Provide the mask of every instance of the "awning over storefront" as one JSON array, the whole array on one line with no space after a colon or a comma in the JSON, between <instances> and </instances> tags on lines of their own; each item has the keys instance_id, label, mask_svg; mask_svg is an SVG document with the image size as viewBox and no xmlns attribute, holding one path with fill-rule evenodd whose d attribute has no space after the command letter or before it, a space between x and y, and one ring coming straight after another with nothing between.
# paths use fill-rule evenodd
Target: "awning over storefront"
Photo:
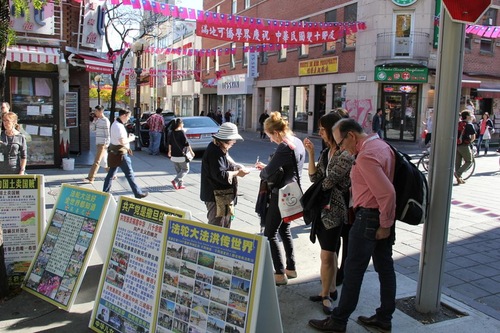
<instances>
[{"instance_id":1,"label":"awning over storefront","mask_svg":"<svg viewBox=\"0 0 500 333\"><path fill-rule=\"evenodd\" d=\"M7 48L7 61L14 62L36 63L45 64L58 64L60 57L59 52L59 48L46 47L38 46L18 45L14 45Z\"/></svg>"},{"instance_id":2,"label":"awning over storefront","mask_svg":"<svg viewBox=\"0 0 500 333\"><path fill-rule=\"evenodd\" d=\"M462 75L462 88L479 88L481 84L481 81L473 78L466 75Z\"/></svg>"},{"instance_id":3,"label":"awning over storefront","mask_svg":"<svg viewBox=\"0 0 500 333\"><path fill-rule=\"evenodd\" d=\"M482 82L480 86L477 90L478 95L484 98L500 98L500 82L496 83L497 82Z\"/></svg>"},{"instance_id":4,"label":"awning over storefront","mask_svg":"<svg viewBox=\"0 0 500 333\"><path fill-rule=\"evenodd\" d=\"M84 66L88 72L91 72L107 74L113 74L113 63L108 60L87 55L79 54L72 54L70 57L70 64L72 59L79 59L83 60Z\"/></svg>"}]
</instances>

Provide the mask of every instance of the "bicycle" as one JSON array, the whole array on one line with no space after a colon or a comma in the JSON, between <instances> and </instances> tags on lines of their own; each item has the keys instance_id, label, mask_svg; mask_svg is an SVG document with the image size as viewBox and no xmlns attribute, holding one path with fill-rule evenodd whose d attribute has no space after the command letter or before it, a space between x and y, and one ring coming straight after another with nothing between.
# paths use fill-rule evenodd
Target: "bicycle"
<instances>
[{"instance_id":1,"label":"bicycle","mask_svg":"<svg viewBox=\"0 0 500 333\"><path fill-rule=\"evenodd\" d=\"M422 168L424 172L428 172L429 168L430 154L430 148L429 148L424 151L423 150L423 154L417 163L417 168L420 169ZM472 145L472 163L469 169L462 174L462 180L466 180L471 177L474 173L476 165L475 160L475 156L477 152L477 147L474 145Z\"/></svg>"}]
</instances>

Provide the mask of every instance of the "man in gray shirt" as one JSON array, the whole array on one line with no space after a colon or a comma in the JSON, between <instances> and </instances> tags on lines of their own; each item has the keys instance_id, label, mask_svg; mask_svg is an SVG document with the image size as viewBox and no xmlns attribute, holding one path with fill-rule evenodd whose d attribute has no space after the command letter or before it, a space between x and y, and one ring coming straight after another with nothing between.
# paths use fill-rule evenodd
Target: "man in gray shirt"
<instances>
[{"instance_id":1,"label":"man in gray shirt","mask_svg":"<svg viewBox=\"0 0 500 333\"><path fill-rule=\"evenodd\" d=\"M84 180L85 182L92 183L95 177L101 164L101 160L105 159L104 160L104 164L107 169L107 149L109 145L110 141L110 124L109 120L105 117L103 112L105 108L101 105L97 105L95 108L95 117L93 121L90 125L91 130L96 132L96 151L95 158L94 162L89 171L88 176Z\"/></svg>"}]
</instances>

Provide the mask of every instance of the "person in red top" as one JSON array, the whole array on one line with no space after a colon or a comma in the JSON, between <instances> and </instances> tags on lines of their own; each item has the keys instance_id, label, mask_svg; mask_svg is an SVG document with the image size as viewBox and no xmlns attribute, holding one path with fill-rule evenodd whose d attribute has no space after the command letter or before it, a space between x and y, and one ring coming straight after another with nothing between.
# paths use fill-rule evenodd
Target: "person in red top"
<instances>
[{"instance_id":1,"label":"person in red top","mask_svg":"<svg viewBox=\"0 0 500 333\"><path fill-rule=\"evenodd\" d=\"M348 255L345 265L343 286L338 306L334 308L331 316L323 320L310 320L309 325L320 331L327 332L345 332L349 316L356 310L363 278L371 257L380 282L380 298L381 304L372 317L359 316L358 320L362 325L374 327L388 331L392 328L392 315L395 311L396 279L392 254L392 248L395 238L395 219L396 197L395 190L392 182L394 177L395 157L391 149L376 133L369 135L363 132L363 127L352 118L341 120L334 125L333 130L334 139L340 149L345 150L356 157L355 163L350 171L353 206L355 213L355 219L349 235Z\"/></svg>"},{"instance_id":2,"label":"person in red top","mask_svg":"<svg viewBox=\"0 0 500 333\"><path fill-rule=\"evenodd\" d=\"M159 150L161 137L164 127L164 119L161 113L164 111L160 108L156 108L156 113L152 115L148 118L147 123L149 127L149 136L150 140L149 145L150 155L159 155Z\"/></svg>"}]
</instances>

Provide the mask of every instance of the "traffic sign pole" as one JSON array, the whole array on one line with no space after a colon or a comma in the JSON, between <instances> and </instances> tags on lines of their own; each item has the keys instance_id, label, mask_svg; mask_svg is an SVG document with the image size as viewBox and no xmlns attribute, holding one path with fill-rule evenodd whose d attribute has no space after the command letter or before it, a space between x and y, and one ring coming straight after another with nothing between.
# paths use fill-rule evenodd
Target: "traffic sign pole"
<instances>
[{"instance_id":1,"label":"traffic sign pole","mask_svg":"<svg viewBox=\"0 0 500 333\"><path fill-rule=\"evenodd\" d=\"M454 164L456 152L456 145L458 114L460 109L461 79L463 68L465 25L460 23L453 22L451 17L446 10L442 10L441 15L436 84L436 96L434 108L434 127L432 136L431 165L429 170L430 198L429 216L424 228L415 306L418 311L424 313L438 312L441 306L441 286L443 279L444 266L448 235L451 197L452 193Z\"/></svg>"}]
</instances>

